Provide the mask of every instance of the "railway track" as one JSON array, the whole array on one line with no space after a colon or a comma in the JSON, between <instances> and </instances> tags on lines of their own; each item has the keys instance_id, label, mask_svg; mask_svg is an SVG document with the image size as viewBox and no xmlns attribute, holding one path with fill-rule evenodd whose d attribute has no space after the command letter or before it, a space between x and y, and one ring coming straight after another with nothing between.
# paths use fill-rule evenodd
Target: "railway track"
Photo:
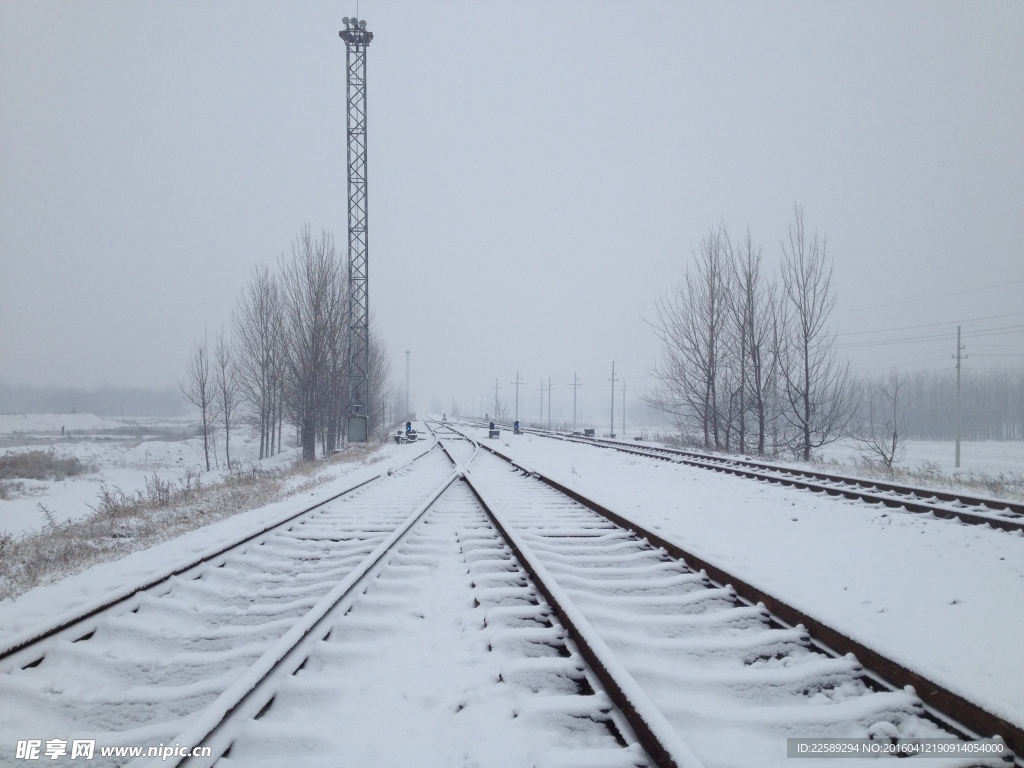
<instances>
[{"instance_id":1,"label":"railway track","mask_svg":"<svg viewBox=\"0 0 1024 768\"><path fill-rule=\"evenodd\" d=\"M0 661L0 764L17 764L9 750L17 740L41 736L62 740L52 765L76 765L78 757L66 748L77 739L105 745L161 745L157 754L90 756L92 765L292 765L298 756L267 748L264 743L293 745L318 712L309 708L310 688L322 699L324 679L340 668L365 667L372 656L389 670L397 659L364 639L367 633L388 637L403 617L423 619L422 583L435 569L463 576L461 584L446 583L440 593L449 606L468 597L480 620L461 662L481 666L480 690L464 696L448 715L485 709L465 743L478 743L489 728L500 733L488 744L497 754L509 748L509 728L530 765L539 754L550 765L577 764L582 754L594 768L651 765L628 726L509 550L455 470L476 455L476 445L448 443L372 483L361 484L272 528L96 606L8 644ZM375 764L347 761L351 744L332 744L321 757L327 765ZM284 735L274 724L289 700L298 701L301 714ZM332 718L309 737L315 743L338 729ZM372 725L367 731L376 750L388 743ZM438 665L451 649L435 650L427 663ZM191 755L178 747L200 746L209 753ZM377 714L384 718L397 702L394 697Z\"/></svg>"},{"instance_id":2,"label":"railway track","mask_svg":"<svg viewBox=\"0 0 1024 768\"><path fill-rule=\"evenodd\" d=\"M202 742L213 746L213 757L181 761L182 766L278 766L291 763L281 757L282 741L304 745L302 764L340 766L388 765L447 766L458 765L591 766L595 768L643 768L653 764L576 645L465 482L453 482L381 565L279 664ZM445 447L458 467L472 460L476 447L451 442ZM322 712L309 708L310 700L321 702Z\"/></svg>"},{"instance_id":3,"label":"railway track","mask_svg":"<svg viewBox=\"0 0 1024 768\"><path fill-rule=\"evenodd\" d=\"M984 525L1007 531L1024 531L1024 504L1008 500L981 497L947 491L917 487L783 466L764 462L663 447L645 446L602 438L591 438L524 427L522 431L546 437L580 443L756 480L884 506L893 509L905 509L910 512L930 514L943 519L955 519L967 524Z\"/></svg>"},{"instance_id":4,"label":"railway track","mask_svg":"<svg viewBox=\"0 0 1024 768\"><path fill-rule=\"evenodd\" d=\"M60 617L53 625L9 639L0 654L0 741L8 746L44 731L66 741L91 738L104 745L172 743L200 713L208 710L275 653L282 640L321 610L336 588L353 580L409 520L409 510L450 482L451 466L436 447L389 473L384 473L229 547L197 557L191 562L73 615Z\"/></svg>"},{"instance_id":5,"label":"railway track","mask_svg":"<svg viewBox=\"0 0 1024 768\"><path fill-rule=\"evenodd\" d=\"M1020 742L1019 729L940 710L822 640L817 627L797 626L777 609L744 596L745 585L724 587L728 574L706 570L652 535L545 478L447 429L438 431L438 446L383 481L362 486L168 577L9 648L0 661L0 739L24 738L44 723L62 738L93 738L105 744L154 743L209 746L210 756L141 758L131 765L231 766L412 764L427 766L506 764L604 767L785 765L787 737L864 737L877 745L919 739L999 733L1011 746ZM1012 757L932 761L935 766L1008 766ZM418 744L430 744L430 754L410 752Z\"/></svg>"},{"instance_id":6,"label":"railway track","mask_svg":"<svg viewBox=\"0 0 1024 768\"><path fill-rule=\"evenodd\" d=\"M737 753L707 761L714 765L770 764L771 744L784 731L791 736L857 734L881 739L941 731L968 739L997 734L1019 752L1024 744L1022 728L1001 719L748 584L703 561L666 540L487 446L494 459L475 462L468 477L519 533L522 546L534 554L521 557L545 570L615 651L618 665L625 665L702 759L728 743ZM532 484L528 498L510 489L511 485ZM844 712L857 713L844 722Z\"/></svg>"}]
</instances>

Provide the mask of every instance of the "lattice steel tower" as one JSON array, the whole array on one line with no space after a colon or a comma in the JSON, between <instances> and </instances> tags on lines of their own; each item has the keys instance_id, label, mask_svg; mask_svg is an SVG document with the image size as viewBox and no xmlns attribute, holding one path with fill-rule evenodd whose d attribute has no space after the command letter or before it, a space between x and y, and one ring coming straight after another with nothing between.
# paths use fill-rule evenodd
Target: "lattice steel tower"
<instances>
[{"instance_id":1,"label":"lattice steel tower","mask_svg":"<svg viewBox=\"0 0 1024 768\"><path fill-rule=\"evenodd\" d=\"M348 373L349 385L349 410L347 432L349 442L366 442L368 437L369 393L369 349L367 165L366 50L374 35L366 29L366 20L346 17L342 21L347 27L338 34L346 42L347 84L347 166L348 188L348 242L350 307L349 340L350 353Z\"/></svg>"}]
</instances>

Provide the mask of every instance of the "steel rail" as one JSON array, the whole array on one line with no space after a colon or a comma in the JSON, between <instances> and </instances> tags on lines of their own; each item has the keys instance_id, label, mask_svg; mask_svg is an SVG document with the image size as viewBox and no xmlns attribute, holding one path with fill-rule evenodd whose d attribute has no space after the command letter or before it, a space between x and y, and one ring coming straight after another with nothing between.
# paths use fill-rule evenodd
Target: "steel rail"
<instances>
[{"instance_id":1,"label":"steel rail","mask_svg":"<svg viewBox=\"0 0 1024 768\"><path fill-rule=\"evenodd\" d=\"M520 428L533 434L613 450L786 486L885 506L892 509L902 508L915 513L930 513L942 519L957 519L970 525L986 525L1006 531L1024 531L1024 504L1008 500L979 497L934 489L906 486L863 478L825 473L742 459L721 457L673 448L637 446L601 438L589 438L530 428ZM956 509L929 502L931 498L941 502L1010 513L1014 519ZM903 497L885 496L880 492L900 493Z\"/></svg>"},{"instance_id":2,"label":"steel rail","mask_svg":"<svg viewBox=\"0 0 1024 768\"><path fill-rule=\"evenodd\" d=\"M209 563L252 541L311 513L319 508L370 484L427 455L436 444L436 440L413 458L387 470L383 470L374 475L299 511L231 541L225 545L209 549L190 559L162 571L145 581L108 594L94 603L66 612L47 625L23 631L4 641L0 649L0 662L33 646L128 601L142 593L202 565Z\"/></svg>"},{"instance_id":3,"label":"steel rail","mask_svg":"<svg viewBox=\"0 0 1024 768\"><path fill-rule=\"evenodd\" d=\"M692 553L673 542L505 454L495 447L480 443L487 451L587 508L687 564L694 571L703 570L711 581L720 586L731 586L742 600L751 605L763 604L780 626L795 627L803 624L815 645L831 655L840 656L850 653L854 654L872 678L893 690L911 685L932 717L971 738L999 736L1013 752L1016 766L1024 766L1024 729L895 661L765 591Z\"/></svg>"},{"instance_id":4,"label":"steel rail","mask_svg":"<svg viewBox=\"0 0 1024 768\"><path fill-rule=\"evenodd\" d=\"M211 757L180 756L169 761L162 758L140 759L132 762L130 766L188 766L192 768L213 766L230 746L234 737L224 729L234 717L253 717L268 704L276 692L266 690L268 681L282 671L293 672L301 663L306 641L322 637L320 631L338 606L349 598L354 598L362 587L383 565L386 557L407 535L439 498L461 474L456 469L413 512L352 571L293 625L291 629L253 663L246 672L203 709L201 715L172 740L175 744L213 746Z\"/></svg>"}]
</instances>

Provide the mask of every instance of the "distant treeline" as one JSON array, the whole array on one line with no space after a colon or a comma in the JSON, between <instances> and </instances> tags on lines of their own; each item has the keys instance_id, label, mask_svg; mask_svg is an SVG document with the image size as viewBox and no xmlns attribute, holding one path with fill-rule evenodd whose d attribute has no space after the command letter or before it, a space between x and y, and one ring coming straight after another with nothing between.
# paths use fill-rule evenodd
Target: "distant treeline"
<instances>
[{"instance_id":1,"label":"distant treeline","mask_svg":"<svg viewBox=\"0 0 1024 768\"><path fill-rule=\"evenodd\" d=\"M1024 439L1024 371L1011 369L974 371L965 366L962 375L962 438L968 440L1001 439ZM956 375L954 370L939 372L918 372L907 375L905 404L906 408L907 437L911 439L949 440L955 438L956 390Z\"/></svg>"},{"instance_id":2,"label":"distant treeline","mask_svg":"<svg viewBox=\"0 0 1024 768\"><path fill-rule=\"evenodd\" d=\"M0 413L89 413L106 417L142 417L146 416L167 417L187 415L189 410L178 389L151 389L105 386L89 390L64 387L43 387L23 384L13 385L0 379Z\"/></svg>"}]
</instances>

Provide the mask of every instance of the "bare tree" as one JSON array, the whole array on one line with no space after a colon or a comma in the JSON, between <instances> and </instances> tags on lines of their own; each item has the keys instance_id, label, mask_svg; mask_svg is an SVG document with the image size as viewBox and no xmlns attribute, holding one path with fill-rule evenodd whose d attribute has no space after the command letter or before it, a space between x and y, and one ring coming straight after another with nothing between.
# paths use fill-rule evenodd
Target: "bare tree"
<instances>
[{"instance_id":1,"label":"bare tree","mask_svg":"<svg viewBox=\"0 0 1024 768\"><path fill-rule=\"evenodd\" d=\"M230 443L231 429L234 423L239 401L239 394L237 365L231 345L226 339L223 327L218 335L213 358L213 374L215 393L220 419L224 428L226 460L228 471L231 472Z\"/></svg>"},{"instance_id":2,"label":"bare tree","mask_svg":"<svg viewBox=\"0 0 1024 768\"><path fill-rule=\"evenodd\" d=\"M254 416L260 432L260 459L270 456L275 452L275 437L280 406L281 379L283 374L282 347L283 320L279 288L276 280L264 264L255 269L248 285L239 298L233 317L234 336L239 377L240 393Z\"/></svg>"},{"instance_id":3,"label":"bare tree","mask_svg":"<svg viewBox=\"0 0 1024 768\"><path fill-rule=\"evenodd\" d=\"M765 280L762 270L762 255L760 247L755 247L748 229L745 241L740 244L736 255L735 302L734 315L740 341L740 414L752 413L757 431L757 453L764 456L766 449L766 437L769 424L772 391L775 385L776 363L773 340L773 328L775 316L775 288ZM746 451L748 429L745 417L740 418L739 451Z\"/></svg>"},{"instance_id":4,"label":"bare tree","mask_svg":"<svg viewBox=\"0 0 1024 768\"><path fill-rule=\"evenodd\" d=\"M701 242L692 270L688 268L674 292L656 302L657 321L654 326L662 344L662 358L653 373L658 383L655 391L645 397L648 403L659 410L675 415L683 425L694 424L700 432L705 448L721 448L723 423L719 391L727 348L725 336L729 315L729 297L731 278L731 244L724 227L714 227Z\"/></svg>"},{"instance_id":5,"label":"bare tree","mask_svg":"<svg viewBox=\"0 0 1024 768\"><path fill-rule=\"evenodd\" d=\"M328 370L337 360L338 325L345 322L345 269L335 250L332 236L325 230L315 239L307 225L293 243L291 259L282 263L281 290L284 310L286 383L284 394L292 418L299 427L303 459L312 461L316 455L316 442L322 431L324 416L341 407L334 402L340 395L336 388L337 380ZM332 425L332 433L336 435L336 426Z\"/></svg>"},{"instance_id":6,"label":"bare tree","mask_svg":"<svg viewBox=\"0 0 1024 768\"><path fill-rule=\"evenodd\" d=\"M805 230L802 208L796 204L794 222L790 224L782 241L783 259L781 266L782 292L781 336L779 346L784 401L783 414L785 420L795 431L792 448L809 461L813 449L838 439L852 416L853 394L850 379L849 363L837 359L835 336L827 323L837 300L831 286L832 264L827 248L827 238L816 233L809 237Z\"/></svg>"},{"instance_id":7,"label":"bare tree","mask_svg":"<svg viewBox=\"0 0 1024 768\"><path fill-rule=\"evenodd\" d=\"M211 428L218 415L217 406L216 388L211 371L207 337L204 331L203 337L196 342L189 360L184 381L179 379L179 387L186 400L200 410L206 470L210 472L210 434Z\"/></svg>"},{"instance_id":8,"label":"bare tree","mask_svg":"<svg viewBox=\"0 0 1024 768\"><path fill-rule=\"evenodd\" d=\"M321 443L326 454L335 451L343 438L347 423L346 415L349 409L348 372L349 344L349 312L347 272L339 272L328 296L334 315L326 330L327 355L323 371L321 407Z\"/></svg>"},{"instance_id":9,"label":"bare tree","mask_svg":"<svg viewBox=\"0 0 1024 768\"><path fill-rule=\"evenodd\" d=\"M387 347L376 326L375 319L371 318L368 384L369 402L368 425L368 436L374 433L377 424L381 424L382 436L386 431L386 410L392 397L392 384L391 379L392 369Z\"/></svg>"},{"instance_id":10,"label":"bare tree","mask_svg":"<svg viewBox=\"0 0 1024 768\"><path fill-rule=\"evenodd\" d=\"M895 463L903 460L906 450L905 444L907 429L905 394L907 380L894 368L880 381L866 382L867 395L865 405L868 411L863 419L856 439L866 454L880 460L886 468L891 469Z\"/></svg>"}]
</instances>

